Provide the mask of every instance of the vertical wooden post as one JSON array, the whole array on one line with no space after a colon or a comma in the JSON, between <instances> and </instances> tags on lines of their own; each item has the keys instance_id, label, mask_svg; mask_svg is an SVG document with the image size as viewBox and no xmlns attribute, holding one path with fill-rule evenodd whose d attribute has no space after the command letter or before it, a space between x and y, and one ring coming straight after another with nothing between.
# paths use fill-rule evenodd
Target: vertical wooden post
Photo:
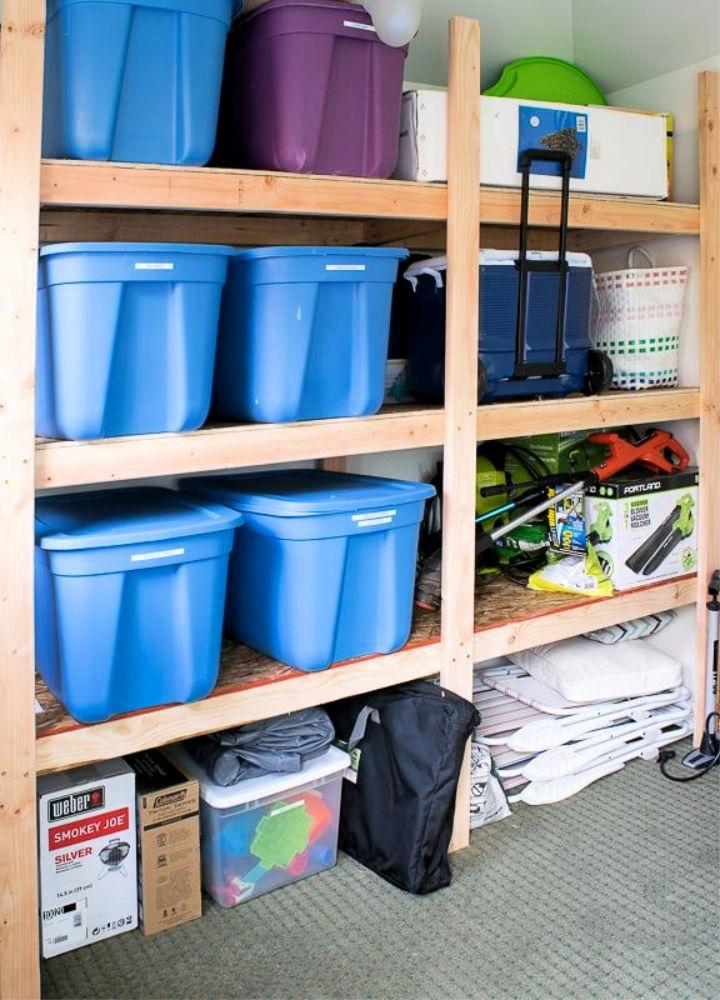
<instances>
[{"instance_id":1,"label":"vertical wooden post","mask_svg":"<svg viewBox=\"0 0 720 1000\"><path fill-rule=\"evenodd\" d=\"M698 615L695 686L695 743L699 742L708 708L705 704L707 620L706 604L707 588L712 572L720 566L720 75L716 72L705 72L699 75L698 98L700 160L700 258L701 276L700 287L701 305L700 388L701 404L699 461L700 469L699 508Z\"/></svg>"},{"instance_id":2,"label":"vertical wooden post","mask_svg":"<svg viewBox=\"0 0 720 1000\"><path fill-rule=\"evenodd\" d=\"M472 698L474 619L475 532L474 522L479 300L478 238L480 219L480 28L477 21L455 17L450 21L450 49L448 91L447 296L445 384L445 440L443 486L442 641L441 683L466 698ZM469 755L468 751L458 790L452 849L460 849L469 843Z\"/></svg>"},{"instance_id":3,"label":"vertical wooden post","mask_svg":"<svg viewBox=\"0 0 720 1000\"><path fill-rule=\"evenodd\" d=\"M344 457L335 457L321 460L319 464L321 468L328 471L343 472L347 472L347 459Z\"/></svg>"},{"instance_id":4,"label":"vertical wooden post","mask_svg":"<svg viewBox=\"0 0 720 1000\"><path fill-rule=\"evenodd\" d=\"M39 212L39 193L45 0L5 0L0 45L0 520L0 846L0 998L16 1000L39 996L37 861L36 842L33 583L35 325Z\"/></svg>"}]
</instances>

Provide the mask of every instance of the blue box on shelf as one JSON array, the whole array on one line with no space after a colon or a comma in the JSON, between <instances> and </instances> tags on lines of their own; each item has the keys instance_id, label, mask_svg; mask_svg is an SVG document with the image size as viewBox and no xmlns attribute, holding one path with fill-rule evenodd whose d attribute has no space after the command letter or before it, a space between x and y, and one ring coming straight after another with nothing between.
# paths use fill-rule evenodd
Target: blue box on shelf
<instances>
[{"instance_id":1,"label":"blue box on shelf","mask_svg":"<svg viewBox=\"0 0 720 1000\"><path fill-rule=\"evenodd\" d=\"M36 503L36 666L51 691L78 722L97 723L115 715L165 704L192 701L207 696L216 683L219 665L228 564L235 528L243 519L239 513L215 503L168 490L149 487L42 498Z\"/></svg>"},{"instance_id":2,"label":"blue box on shelf","mask_svg":"<svg viewBox=\"0 0 720 1000\"><path fill-rule=\"evenodd\" d=\"M235 638L287 664L306 671L322 670L335 662L397 650L407 642L410 633L419 530L426 502L436 490L428 484L303 469L186 481L185 488L243 513L243 523L236 533L228 585L226 627Z\"/></svg>"}]
</instances>

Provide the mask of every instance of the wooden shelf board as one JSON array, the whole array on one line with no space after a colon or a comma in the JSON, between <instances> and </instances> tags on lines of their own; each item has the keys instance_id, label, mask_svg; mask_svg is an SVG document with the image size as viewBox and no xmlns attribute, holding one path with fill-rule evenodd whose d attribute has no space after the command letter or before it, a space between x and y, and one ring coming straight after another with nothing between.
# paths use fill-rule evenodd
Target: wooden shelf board
<instances>
[{"instance_id":1,"label":"wooden shelf board","mask_svg":"<svg viewBox=\"0 0 720 1000\"><path fill-rule=\"evenodd\" d=\"M507 584L498 597L492 593L492 583L488 594L479 593L476 600L476 629L474 648L476 661L487 660L540 644L557 641L627 620L693 603L696 599L696 577L692 575L619 593L610 598L589 599L576 596L538 593L516 586L514 596L507 593ZM512 605L512 616L507 614L507 602ZM504 611L504 620L497 621Z\"/></svg>"},{"instance_id":2,"label":"wooden shelf board","mask_svg":"<svg viewBox=\"0 0 720 1000\"><path fill-rule=\"evenodd\" d=\"M442 407L388 406L376 416L282 424L254 424L205 428L192 433L149 435L79 442L39 440L36 449L36 485L38 489L78 486L104 482L126 482L137 479L217 471L260 465L443 445L444 415Z\"/></svg>"},{"instance_id":3,"label":"wooden shelf board","mask_svg":"<svg viewBox=\"0 0 720 1000\"><path fill-rule=\"evenodd\" d=\"M595 396L549 400L530 400L488 404L478 407L477 416L477 440L491 440L555 432L617 427L629 424L653 423L696 418L700 416L700 389L692 388L615 392Z\"/></svg>"},{"instance_id":4,"label":"wooden shelf board","mask_svg":"<svg viewBox=\"0 0 720 1000\"><path fill-rule=\"evenodd\" d=\"M175 167L83 161L44 160L41 175L41 204L45 207L67 207L253 213L354 218L444 221L447 216L447 185L401 181L227 169ZM660 234L699 234L699 209L697 205L575 194L571 197L570 226L575 229ZM519 191L511 189L482 187L481 195L481 224L517 226L519 217ZM556 192L537 192L531 200L530 225L540 227L557 225L559 198Z\"/></svg>"},{"instance_id":5,"label":"wooden shelf board","mask_svg":"<svg viewBox=\"0 0 720 1000\"><path fill-rule=\"evenodd\" d=\"M36 485L39 490L110 482L127 482L144 478L181 475L295 461L427 447L441 447L444 439L444 410L411 405L387 407L376 416L275 425L254 424L205 428L192 433L151 435L79 442L38 440L36 451ZM565 430L579 430L694 418L700 416L699 389L681 389L610 393L603 396L490 404L478 408L477 440L489 440Z\"/></svg>"},{"instance_id":6,"label":"wooden shelf board","mask_svg":"<svg viewBox=\"0 0 720 1000\"><path fill-rule=\"evenodd\" d=\"M407 681L440 673L440 621L438 613L417 612L409 645L397 653L341 664L317 673L305 674L276 662L237 643L225 642L219 683L211 696L199 702L136 713L93 726L82 726L70 718L38 679L36 693L42 711L37 718L36 767L42 773L137 751ZM474 655L477 660L487 659L553 639L562 638L634 617L691 603L695 600L695 577L688 577L599 600L588 600L571 596L535 593L499 577L479 586L476 598Z\"/></svg>"},{"instance_id":7,"label":"wooden shelf board","mask_svg":"<svg viewBox=\"0 0 720 1000\"><path fill-rule=\"evenodd\" d=\"M440 668L439 653L439 617L435 615L417 629L406 647L399 652L336 665L326 671L303 673L273 661L240 644L225 642L219 683L210 696L202 701L127 715L93 726L80 726L66 714L41 681L37 680L36 697L44 711L38 715L38 737L36 747L36 766L39 773L58 770L99 759L106 759L312 706L438 673Z\"/></svg>"},{"instance_id":8,"label":"wooden shelf board","mask_svg":"<svg viewBox=\"0 0 720 1000\"><path fill-rule=\"evenodd\" d=\"M210 168L195 168L80 161L44 160L41 174L41 204L45 206L122 208L283 214L306 216L328 216L444 220L447 212L446 186L399 181Z\"/></svg>"}]
</instances>

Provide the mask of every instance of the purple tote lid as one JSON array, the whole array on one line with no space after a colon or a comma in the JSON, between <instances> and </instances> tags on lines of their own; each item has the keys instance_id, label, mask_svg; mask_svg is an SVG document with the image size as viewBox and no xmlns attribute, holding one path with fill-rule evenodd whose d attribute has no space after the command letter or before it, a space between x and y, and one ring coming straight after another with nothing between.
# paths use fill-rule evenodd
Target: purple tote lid
<instances>
[{"instance_id":1,"label":"purple tote lid","mask_svg":"<svg viewBox=\"0 0 720 1000\"><path fill-rule=\"evenodd\" d=\"M281 9L306 7L315 9L319 8L342 13L361 23L366 24L372 28L372 21L365 8L357 4L346 3L341 0L266 0L268 1L254 8L245 16L241 12L237 17L237 23L246 24L257 17L275 10Z\"/></svg>"}]
</instances>

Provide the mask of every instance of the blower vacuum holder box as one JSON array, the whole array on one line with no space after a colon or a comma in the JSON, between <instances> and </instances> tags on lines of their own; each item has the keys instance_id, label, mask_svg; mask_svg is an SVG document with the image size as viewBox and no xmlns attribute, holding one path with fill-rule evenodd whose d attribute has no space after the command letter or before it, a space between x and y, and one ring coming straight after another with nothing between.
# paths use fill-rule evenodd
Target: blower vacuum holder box
<instances>
[{"instance_id":1,"label":"blower vacuum holder box","mask_svg":"<svg viewBox=\"0 0 720 1000\"><path fill-rule=\"evenodd\" d=\"M593 543L601 563L616 590L625 590L694 572L697 565L697 533L698 469L691 468L683 471L654 477L620 477L587 489L585 497L585 518L588 537ZM592 537L595 530L601 537Z\"/></svg>"},{"instance_id":2,"label":"blower vacuum holder box","mask_svg":"<svg viewBox=\"0 0 720 1000\"><path fill-rule=\"evenodd\" d=\"M202 912L200 854L199 791L198 782L185 776L160 751L149 751L131 755L125 759L136 775L137 817L139 867L138 876L140 921L145 937L200 918Z\"/></svg>"},{"instance_id":3,"label":"blower vacuum holder box","mask_svg":"<svg viewBox=\"0 0 720 1000\"><path fill-rule=\"evenodd\" d=\"M116 935L137 927L136 833L135 820L135 775L123 760L111 760L65 772L39 777L37 781L39 837L40 910L42 955L49 958Z\"/></svg>"},{"instance_id":4,"label":"blower vacuum holder box","mask_svg":"<svg viewBox=\"0 0 720 1000\"><path fill-rule=\"evenodd\" d=\"M571 191L666 200L669 190L667 160L667 119L663 113L652 114L602 106L579 106L487 96L480 98L480 125L483 138L481 153L481 184L520 188L519 155L529 148L565 148L574 155L570 184ZM395 178L426 182L445 182L447 178L447 92L441 89L412 89L403 94L399 158ZM556 164L535 164L531 179L532 188L558 189L560 182Z\"/></svg>"}]
</instances>

